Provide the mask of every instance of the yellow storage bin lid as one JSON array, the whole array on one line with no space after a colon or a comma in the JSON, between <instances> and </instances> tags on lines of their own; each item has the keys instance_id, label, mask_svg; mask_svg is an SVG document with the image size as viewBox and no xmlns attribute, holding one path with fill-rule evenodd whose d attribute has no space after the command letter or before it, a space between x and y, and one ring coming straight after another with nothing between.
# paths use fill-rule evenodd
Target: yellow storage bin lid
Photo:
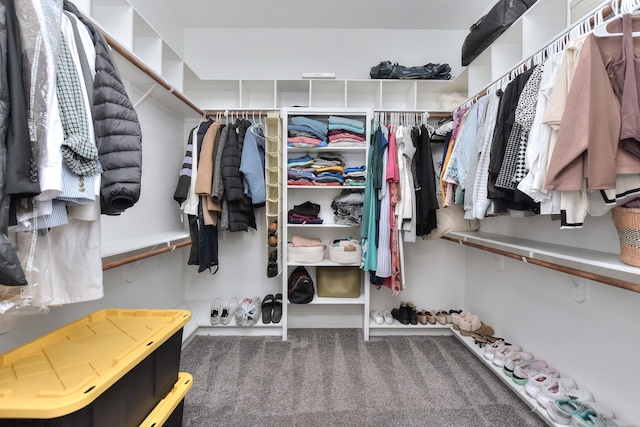
<instances>
[{"instance_id":1,"label":"yellow storage bin lid","mask_svg":"<svg viewBox=\"0 0 640 427\"><path fill-rule=\"evenodd\" d=\"M183 327L192 316L188 310L105 309L98 311L10 351L0 356L0 418L52 419L72 413L87 406Z\"/></svg>"},{"instance_id":2,"label":"yellow storage bin lid","mask_svg":"<svg viewBox=\"0 0 640 427\"><path fill-rule=\"evenodd\" d=\"M155 408L140 425L140 427L159 427L163 425L172 414L181 401L182 401L190 388L192 387L193 381L192 374L181 372L178 375L178 380L171 391L169 393Z\"/></svg>"}]
</instances>

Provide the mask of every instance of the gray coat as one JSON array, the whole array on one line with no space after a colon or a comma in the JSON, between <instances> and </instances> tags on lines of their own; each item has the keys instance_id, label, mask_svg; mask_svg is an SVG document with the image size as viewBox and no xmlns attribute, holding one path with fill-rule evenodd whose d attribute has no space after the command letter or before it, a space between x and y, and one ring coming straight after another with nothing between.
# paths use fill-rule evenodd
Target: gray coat
<instances>
[{"instance_id":1,"label":"gray coat","mask_svg":"<svg viewBox=\"0 0 640 427\"><path fill-rule=\"evenodd\" d=\"M89 21L81 15L72 3L65 1L64 8L78 16L91 32L96 51L95 75L93 93L93 104L92 111L99 158L102 168L101 209L103 214L119 214L136 203L139 199L141 188L142 146L140 124L132 103L127 94L108 44L101 32Z\"/></svg>"}]
</instances>

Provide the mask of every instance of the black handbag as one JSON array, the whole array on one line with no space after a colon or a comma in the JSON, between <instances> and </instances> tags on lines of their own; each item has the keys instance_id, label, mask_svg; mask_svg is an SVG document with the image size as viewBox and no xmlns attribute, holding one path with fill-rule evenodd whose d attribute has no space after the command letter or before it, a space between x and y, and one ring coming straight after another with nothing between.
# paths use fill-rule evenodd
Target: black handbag
<instances>
[{"instance_id":1,"label":"black handbag","mask_svg":"<svg viewBox=\"0 0 640 427\"><path fill-rule=\"evenodd\" d=\"M462 47L462 65L467 66L478 56L497 38L507 29L529 8L538 0L499 0L497 4L484 16L471 26L470 31L465 40Z\"/></svg>"},{"instance_id":2,"label":"black handbag","mask_svg":"<svg viewBox=\"0 0 640 427\"><path fill-rule=\"evenodd\" d=\"M297 304L305 304L311 302L315 294L314 283L305 267L299 265L291 274L288 279L288 296L289 302Z\"/></svg>"}]
</instances>

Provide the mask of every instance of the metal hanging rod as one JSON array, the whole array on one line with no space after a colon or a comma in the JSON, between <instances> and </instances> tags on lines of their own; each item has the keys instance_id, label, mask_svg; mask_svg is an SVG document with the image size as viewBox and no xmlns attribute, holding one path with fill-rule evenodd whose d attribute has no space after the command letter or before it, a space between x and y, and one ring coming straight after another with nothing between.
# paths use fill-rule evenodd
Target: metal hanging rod
<instances>
[{"instance_id":1,"label":"metal hanging rod","mask_svg":"<svg viewBox=\"0 0 640 427\"><path fill-rule=\"evenodd\" d=\"M541 260L534 258L499 249L446 236L443 236L442 239L457 243L474 248L497 254L503 256L557 271L594 281L606 284L628 290L640 293L640 284L607 276L585 271L555 263Z\"/></svg>"},{"instance_id":2,"label":"metal hanging rod","mask_svg":"<svg viewBox=\"0 0 640 427\"><path fill-rule=\"evenodd\" d=\"M448 118L452 118L452 114L445 112L430 112L422 110L373 110L374 113L394 114L398 114L404 117L414 117L417 115L427 114L427 118L439 119Z\"/></svg>"}]
</instances>

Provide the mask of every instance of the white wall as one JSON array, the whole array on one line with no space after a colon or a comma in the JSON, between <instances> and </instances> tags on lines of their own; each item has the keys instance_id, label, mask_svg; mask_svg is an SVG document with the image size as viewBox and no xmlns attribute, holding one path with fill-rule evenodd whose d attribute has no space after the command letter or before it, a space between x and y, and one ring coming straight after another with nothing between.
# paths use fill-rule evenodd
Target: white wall
<instances>
[{"instance_id":1,"label":"white wall","mask_svg":"<svg viewBox=\"0 0 640 427\"><path fill-rule=\"evenodd\" d=\"M640 332L637 326L640 322L640 294L600 283L587 281L587 300L581 303L573 300L572 293L574 277L533 265L505 258L503 271L498 256L469 247L466 251L465 307L480 316L484 322L493 326L496 334L532 353L560 371L561 376L572 377L580 387L591 391L597 401L612 408L616 414L627 421L640 422L640 410L636 385L640 382L640 371L637 367L637 357L640 352ZM519 236L611 252L619 252L616 233L609 215L598 218L588 218L584 230L559 230L558 222L551 222L547 216L529 219L495 218L482 220L482 231ZM625 278L638 283L639 277Z\"/></svg>"},{"instance_id":2,"label":"white wall","mask_svg":"<svg viewBox=\"0 0 640 427\"><path fill-rule=\"evenodd\" d=\"M416 66L430 63L449 63L454 77L462 70L460 63L460 47L468 31L431 30L322 29L210 29L186 28L184 34L185 47L184 60L201 79L299 79L302 72L334 72L337 79L368 79L370 68L382 61L389 60L407 66Z\"/></svg>"}]
</instances>

